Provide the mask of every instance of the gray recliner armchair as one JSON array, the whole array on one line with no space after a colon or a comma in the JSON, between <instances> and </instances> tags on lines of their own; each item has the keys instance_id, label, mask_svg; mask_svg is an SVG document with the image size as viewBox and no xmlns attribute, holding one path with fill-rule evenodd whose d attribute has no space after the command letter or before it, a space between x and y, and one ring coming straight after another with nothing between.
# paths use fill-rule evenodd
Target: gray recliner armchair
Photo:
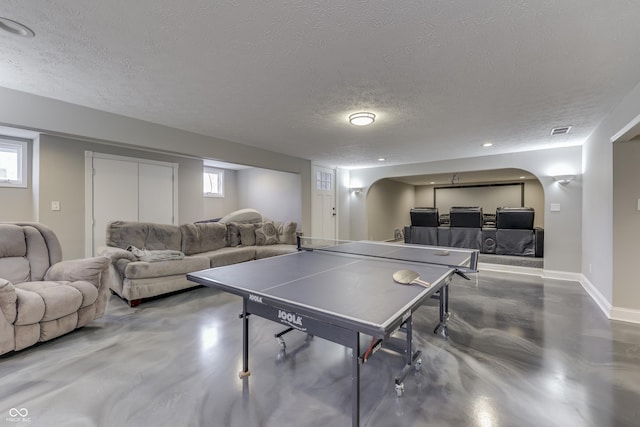
<instances>
[{"instance_id":1,"label":"gray recliner armchair","mask_svg":"<svg viewBox=\"0 0 640 427\"><path fill-rule=\"evenodd\" d=\"M72 331L85 325L104 314L109 297L108 280L110 259L106 257L98 257L74 260L62 261L62 250L58 239L51 229L39 223L0 223L0 354L23 349L40 342L47 341Z\"/></svg>"}]
</instances>

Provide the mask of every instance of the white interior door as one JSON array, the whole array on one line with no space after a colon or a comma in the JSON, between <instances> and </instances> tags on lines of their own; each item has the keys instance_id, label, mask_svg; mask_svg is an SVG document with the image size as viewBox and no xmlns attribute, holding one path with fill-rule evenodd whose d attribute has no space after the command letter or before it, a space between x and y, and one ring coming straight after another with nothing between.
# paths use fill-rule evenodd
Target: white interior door
<instances>
[{"instance_id":1,"label":"white interior door","mask_svg":"<svg viewBox=\"0 0 640 427\"><path fill-rule=\"evenodd\" d=\"M138 201L139 197L138 182L138 163L136 162L94 157L93 162L93 224L92 228L93 242L93 255L96 248L105 245L106 226L109 221L116 220L138 221Z\"/></svg>"},{"instance_id":2,"label":"white interior door","mask_svg":"<svg viewBox=\"0 0 640 427\"><path fill-rule=\"evenodd\" d=\"M85 252L87 256L93 256L99 246L105 245L107 223L114 220L139 221L167 224L176 224L178 220L177 209L177 164L87 152L85 165L86 173L85 191L86 205L86 241Z\"/></svg>"},{"instance_id":3,"label":"white interior door","mask_svg":"<svg viewBox=\"0 0 640 427\"><path fill-rule=\"evenodd\" d=\"M335 198L336 200L335 178L336 174L334 169L318 166L314 166L314 178L312 196L312 237L316 237L328 239L336 239L336 209Z\"/></svg>"},{"instance_id":4,"label":"white interior door","mask_svg":"<svg viewBox=\"0 0 640 427\"><path fill-rule=\"evenodd\" d=\"M173 176L174 171L173 167L162 165L139 163L139 176L138 221L166 224L174 224L174 219L173 211L174 199Z\"/></svg>"}]
</instances>

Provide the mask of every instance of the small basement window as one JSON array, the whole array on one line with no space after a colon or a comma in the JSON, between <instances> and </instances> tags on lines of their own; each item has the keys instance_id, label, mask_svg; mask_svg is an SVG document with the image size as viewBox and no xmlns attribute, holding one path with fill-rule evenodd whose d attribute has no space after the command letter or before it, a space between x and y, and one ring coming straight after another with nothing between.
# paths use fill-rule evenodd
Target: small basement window
<instances>
[{"instance_id":1,"label":"small basement window","mask_svg":"<svg viewBox=\"0 0 640 427\"><path fill-rule=\"evenodd\" d=\"M0 187L16 187L27 188L27 142L5 139L0 137Z\"/></svg>"},{"instance_id":2,"label":"small basement window","mask_svg":"<svg viewBox=\"0 0 640 427\"><path fill-rule=\"evenodd\" d=\"M224 197L224 170L208 167L204 167L203 181L204 185L203 184L204 197Z\"/></svg>"}]
</instances>

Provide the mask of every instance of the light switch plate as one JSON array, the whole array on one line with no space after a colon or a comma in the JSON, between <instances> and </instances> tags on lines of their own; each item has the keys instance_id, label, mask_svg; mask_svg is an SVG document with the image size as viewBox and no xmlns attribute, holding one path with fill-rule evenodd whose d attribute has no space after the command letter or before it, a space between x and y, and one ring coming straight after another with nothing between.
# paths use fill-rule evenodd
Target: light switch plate
<instances>
[{"instance_id":1,"label":"light switch plate","mask_svg":"<svg viewBox=\"0 0 640 427\"><path fill-rule=\"evenodd\" d=\"M51 204L51 210L54 211L60 211L60 202L58 201L52 201Z\"/></svg>"},{"instance_id":2,"label":"light switch plate","mask_svg":"<svg viewBox=\"0 0 640 427\"><path fill-rule=\"evenodd\" d=\"M551 203L550 206L550 211L553 212L558 212L562 209L560 209L560 204L558 203Z\"/></svg>"}]
</instances>

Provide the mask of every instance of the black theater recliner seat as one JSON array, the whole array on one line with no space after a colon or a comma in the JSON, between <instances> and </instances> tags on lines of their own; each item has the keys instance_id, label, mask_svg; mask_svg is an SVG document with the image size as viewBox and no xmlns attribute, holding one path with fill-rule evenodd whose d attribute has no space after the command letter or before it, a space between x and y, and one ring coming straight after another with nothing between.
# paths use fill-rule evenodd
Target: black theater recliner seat
<instances>
[{"instance_id":1,"label":"black theater recliner seat","mask_svg":"<svg viewBox=\"0 0 640 427\"><path fill-rule=\"evenodd\" d=\"M411 226L405 226L405 243L412 243L437 246L438 244L438 227L439 223L438 216L438 208L419 207L410 209Z\"/></svg>"},{"instance_id":2,"label":"black theater recliner seat","mask_svg":"<svg viewBox=\"0 0 640 427\"><path fill-rule=\"evenodd\" d=\"M474 249L482 249L482 237L483 215L481 207L452 207L450 210L450 229L449 231L450 239L449 246L456 247Z\"/></svg>"},{"instance_id":3,"label":"black theater recliner seat","mask_svg":"<svg viewBox=\"0 0 640 427\"><path fill-rule=\"evenodd\" d=\"M496 209L496 254L501 255L542 256L543 238L542 229L534 228L534 209L525 207L501 207Z\"/></svg>"}]
</instances>

